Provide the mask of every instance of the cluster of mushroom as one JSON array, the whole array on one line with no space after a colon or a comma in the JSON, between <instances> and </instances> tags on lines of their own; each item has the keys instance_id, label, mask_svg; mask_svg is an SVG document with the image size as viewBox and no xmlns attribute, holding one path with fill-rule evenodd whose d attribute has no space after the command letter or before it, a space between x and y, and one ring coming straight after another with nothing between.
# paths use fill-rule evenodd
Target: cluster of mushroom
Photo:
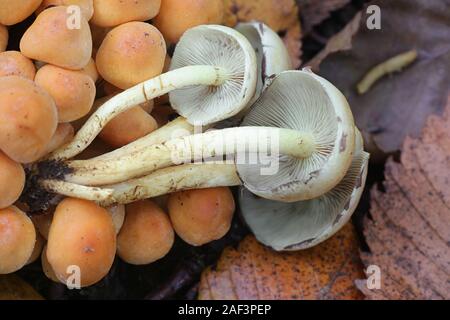
<instances>
[{"instance_id":1,"label":"cluster of mushroom","mask_svg":"<svg viewBox=\"0 0 450 320\"><path fill-rule=\"evenodd\" d=\"M7 244L0 249L0 274L13 272L41 256L44 272L52 280L64 283L69 275L67 268L75 264L81 268L81 287L99 282L108 273L116 254L126 262L138 265L151 263L164 257L171 250L176 234L191 245L200 246L223 237L229 231L235 208L235 202L229 187L240 186L238 201L243 219L261 242L277 250L297 250L314 246L337 232L351 217L362 193L367 173L368 158L345 97L329 82L307 70L293 71L287 50L278 35L265 25L257 22L237 25L236 30L222 26L223 1L150 0L146 1L77 0L50 0L46 1L17 1L24 8L32 2L38 17L21 39L21 51L2 56L12 68L0 68L0 194L0 241ZM69 31L65 26L69 14L66 6L75 3L82 9L81 28ZM30 218L23 211L47 210ZM167 44L175 46L173 57L167 57ZM25 174L22 164L28 168L27 187L24 194ZM59 196L53 198L42 197L42 190ZM169 113L180 115L174 121L168 122ZM180 12L188 13L186 19L177 19ZM171 106L153 106L167 102L167 94ZM0 24L4 14L0 8ZM153 25L143 21L153 19Z\"/></svg>"}]
</instances>

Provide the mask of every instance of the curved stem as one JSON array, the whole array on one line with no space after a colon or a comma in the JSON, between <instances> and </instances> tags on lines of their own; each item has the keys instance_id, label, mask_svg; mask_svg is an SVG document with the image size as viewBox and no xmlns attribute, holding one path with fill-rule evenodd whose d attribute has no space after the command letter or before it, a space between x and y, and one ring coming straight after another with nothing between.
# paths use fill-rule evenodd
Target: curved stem
<instances>
[{"instance_id":1,"label":"curved stem","mask_svg":"<svg viewBox=\"0 0 450 320\"><path fill-rule=\"evenodd\" d=\"M119 159L124 156L133 154L147 147L157 144L161 144L172 139L178 138L189 135L194 134L195 129L184 117L178 117L178 118L170 122L164 126L149 134L123 147L102 155L86 161L86 165L94 165L98 161L102 161L114 159Z\"/></svg>"},{"instance_id":2,"label":"curved stem","mask_svg":"<svg viewBox=\"0 0 450 320\"><path fill-rule=\"evenodd\" d=\"M172 167L159 170L145 177L109 186L113 191L113 196L101 202L101 205L108 206L115 204L126 204L175 192L192 189L199 189L217 187L228 187L240 185L241 183L234 164L194 164Z\"/></svg>"},{"instance_id":3,"label":"curved stem","mask_svg":"<svg viewBox=\"0 0 450 320\"><path fill-rule=\"evenodd\" d=\"M114 190L105 188L106 189L92 187L88 187L67 182L63 181L55 180L43 180L39 183L44 189L50 192L55 193L69 197L77 198L87 200L98 202L106 201L110 201Z\"/></svg>"},{"instance_id":4,"label":"curved stem","mask_svg":"<svg viewBox=\"0 0 450 320\"><path fill-rule=\"evenodd\" d=\"M239 161L246 161L247 154L272 155L286 155L298 158L307 158L315 151L315 143L313 137L309 134L289 129L284 129L264 127L239 127L207 132L171 140L163 144L154 145L122 158L96 162L93 166L87 161L72 161L67 164L75 171L65 177L66 181L86 185L103 185L117 183L148 174L156 170L174 165L206 160L213 158L222 160L223 156L232 156Z\"/></svg>"},{"instance_id":5,"label":"curved stem","mask_svg":"<svg viewBox=\"0 0 450 320\"><path fill-rule=\"evenodd\" d=\"M119 114L137 105L164 95L173 90L194 85L217 86L221 85L229 78L226 70L222 68L211 66L189 66L174 70L139 84L117 95L112 98L98 109L94 113L79 131L72 142L61 148L53 153L50 158L60 160L68 159L77 155L87 148L110 120Z\"/></svg>"}]
</instances>

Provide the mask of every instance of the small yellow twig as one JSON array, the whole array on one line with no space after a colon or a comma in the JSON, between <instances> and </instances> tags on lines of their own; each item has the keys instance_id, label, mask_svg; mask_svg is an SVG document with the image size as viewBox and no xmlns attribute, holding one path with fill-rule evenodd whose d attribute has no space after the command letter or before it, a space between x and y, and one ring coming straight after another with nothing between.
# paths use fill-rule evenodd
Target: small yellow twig
<instances>
[{"instance_id":1,"label":"small yellow twig","mask_svg":"<svg viewBox=\"0 0 450 320\"><path fill-rule=\"evenodd\" d=\"M357 89L358 93L362 95L367 92L371 88L373 84L381 78L386 75L394 72L399 71L408 66L412 63L417 59L418 54L416 50L412 50L393 57L371 69L357 85Z\"/></svg>"}]
</instances>

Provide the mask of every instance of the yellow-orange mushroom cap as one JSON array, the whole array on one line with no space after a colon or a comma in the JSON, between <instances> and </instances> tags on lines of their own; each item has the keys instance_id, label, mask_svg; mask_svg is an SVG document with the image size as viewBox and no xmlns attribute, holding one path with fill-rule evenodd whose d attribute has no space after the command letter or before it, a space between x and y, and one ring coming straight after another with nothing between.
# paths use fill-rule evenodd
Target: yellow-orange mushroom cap
<instances>
[{"instance_id":1,"label":"yellow-orange mushroom cap","mask_svg":"<svg viewBox=\"0 0 450 320\"><path fill-rule=\"evenodd\" d=\"M36 11L37 16L38 15L43 11L51 7L56 6L73 6L71 5L77 6L80 8L81 12L88 21L92 18L94 12L93 1L94 0L44 0Z\"/></svg>"},{"instance_id":2,"label":"yellow-orange mushroom cap","mask_svg":"<svg viewBox=\"0 0 450 320\"><path fill-rule=\"evenodd\" d=\"M87 74L81 71L74 71L65 69L51 65L46 65L37 71L35 82L49 93L53 98L57 106L59 122L63 123L70 122L77 120L88 114L92 107L95 99L96 89L93 79Z\"/></svg>"},{"instance_id":3,"label":"yellow-orange mushroom cap","mask_svg":"<svg viewBox=\"0 0 450 320\"><path fill-rule=\"evenodd\" d=\"M11 25L16 24L24 20L28 17L33 14L34 11L38 8L42 1L43 0L7 0L1 2L0 9L0 24L7 25Z\"/></svg>"},{"instance_id":4,"label":"yellow-orange mushroom cap","mask_svg":"<svg viewBox=\"0 0 450 320\"><path fill-rule=\"evenodd\" d=\"M2 52L6 50L8 43L9 36L8 29L4 26L0 24L0 52Z\"/></svg>"},{"instance_id":5,"label":"yellow-orange mushroom cap","mask_svg":"<svg viewBox=\"0 0 450 320\"><path fill-rule=\"evenodd\" d=\"M8 207L16 202L19 198L23 190L25 183L25 173L23 167L18 163L14 161L0 151L0 208L4 208Z\"/></svg>"},{"instance_id":6,"label":"yellow-orange mushroom cap","mask_svg":"<svg viewBox=\"0 0 450 320\"><path fill-rule=\"evenodd\" d=\"M35 247L36 237L35 227L29 217L23 212L17 208L12 206L5 209L0 209L0 274L7 274L15 272L21 269L27 262L31 256L34 248Z\"/></svg>"},{"instance_id":7,"label":"yellow-orange mushroom cap","mask_svg":"<svg viewBox=\"0 0 450 320\"><path fill-rule=\"evenodd\" d=\"M92 39L88 21L82 16L79 17L79 28L68 28L68 23L70 15L67 11L67 7L61 6L57 6L45 10L37 17L35 21L24 34L20 42L20 51L29 58L73 70L78 70L83 68L89 63L92 53Z\"/></svg>"},{"instance_id":8,"label":"yellow-orange mushroom cap","mask_svg":"<svg viewBox=\"0 0 450 320\"><path fill-rule=\"evenodd\" d=\"M29 59L17 51L6 51L1 53L0 54L0 77L16 75L32 80L34 79L36 73L36 69L33 62Z\"/></svg>"},{"instance_id":9,"label":"yellow-orange mushroom cap","mask_svg":"<svg viewBox=\"0 0 450 320\"><path fill-rule=\"evenodd\" d=\"M120 114L106 125L100 134L99 137L113 147L122 147L141 138L154 131L158 128L158 124L154 118L140 107L139 106L131 109Z\"/></svg>"},{"instance_id":10,"label":"yellow-orange mushroom cap","mask_svg":"<svg viewBox=\"0 0 450 320\"><path fill-rule=\"evenodd\" d=\"M166 55L166 46L162 35L155 27L147 23L141 22L130 22L119 26L110 31L105 38L97 53L96 59L97 69L100 75L108 82L122 89L127 89L137 84L161 74L163 69Z\"/></svg>"},{"instance_id":11,"label":"yellow-orange mushroom cap","mask_svg":"<svg viewBox=\"0 0 450 320\"><path fill-rule=\"evenodd\" d=\"M93 202L71 198L67 198L60 203L56 209L50 229L49 237L47 247L47 258L55 273L58 279L65 283L69 275L67 272L69 266L79 266L81 274L81 286L84 287L92 285L98 282L107 275L113 263L116 251L116 233L111 215L107 210L100 207Z\"/></svg>"},{"instance_id":12,"label":"yellow-orange mushroom cap","mask_svg":"<svg viewBox=\"0 0 450 320\"><path fill-rule=\"evenodd\" d=\"M155 26L160 30L166 40L171 43L177 43L184 32L193 27L205 24L222 24L224 17L224 7L223 0L163 0L160 11L153 21Z\"/></svg>"},{"instance_id":13,"label":"yellow-orange mushroom cap","mask_svg":"<svg viewBox=\"0 0 450 320\"><path fill-rule=\"evenodd\" d=\"M24 163L29 163L38 160L43 151L52 138L56 130L58 116L56 107L54 102L50 95L30 80L17 76L1 77L0 80L0 125L0 149L11 158L17 162Z\"/></svg>"},{"instance_id":14,"label":"yellow-orange mushroom cap","mask_svg":"<svg viewBox=\"0 0 450 320\"><path fill-rule=\"evenodd\" d=\"M151 19L158 14L161 4L161 0L94 0L94 14L92 20L93 24L104 27L114 27L132 21L146 21Z\"/></svg>"},{"instance_id":15,"label":"yellow-orange mushroom cap","mask_svg":"<svg viewBox=\"0 0 450 320\"><path fill-rule=\"evenodd\" d=\"M143 265L152 263L166 256L173 246L174 240L174 232L170 221L168 215L151 200L145 200L126 205L126 215L124 224L118 236L118 254L121 259L130 264L137 265Z\"/></svg>"},{"instance_id":16,"label":"yellow-orange mushroom cap","mask_svg":"<svg viewBox=\"0 0 450 320\"><path fill-rule=\"evenodd\" d=\"M235 208L235 204L233 196L229 188L223 187L218 188L202 189L185 191L172 194L169 198L168 203L168 207L171 220L176 233L186 242L195 246L200 246L222 238L229 231Z\"/></svg>"}]
</instances>

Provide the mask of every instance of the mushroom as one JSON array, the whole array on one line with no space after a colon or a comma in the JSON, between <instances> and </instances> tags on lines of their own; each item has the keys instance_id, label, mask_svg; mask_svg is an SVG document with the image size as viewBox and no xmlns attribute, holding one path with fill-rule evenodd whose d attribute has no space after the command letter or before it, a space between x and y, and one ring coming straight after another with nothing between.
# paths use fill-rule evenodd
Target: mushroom
<instances>
[{"instance_id":1,"label":"mushroom","mask_svg":"<svg viewBox=\"0 0 450 320\"><path fill-rule=\"evenodd\" d=\"M126 215L124 224L118 236L117 243L117 252L119 257L127 263L135 265L145 265L150 264L165 257L171 249L174 243L175 237L171 222L167 214L151 200L143 200L126 206Z\"/></svg>"},{"instance_id":2,"label":"mushroom","mask_svg":"<svg viewBox=\"0 0 450 320\"><path fill-rule=\"evenodd\" d=\"M120 114L108 123L102 131L99 136L104 141L113 147L118 148L129 144L149 134L157 129L157 124L155 119L148 113L138 106L137 106Z\"/></svg>"},{"instance_id":3,"label":"mushroom","mask_svg":"<svg viewBox=\"0 0 450 320\"><path fill-rule=\"evenodd\" d=\"M81 12L88 22L92 17L94 13L94 11L93 0L43 0L41 4L37 10L36 9L36 14L38 15L43 11L49 8L56 6L77 6L80 8Z\"/></svg>"},{"instance_id":4,"label":"mushroom","mask_svg":"<svg viewBox=\"0 0 450 320\"><path fill-rule=\"evenodd\" d=\"M235 205L234 198L229 188L223 187L216 188L189 190L171 194L168 201L168 208L171 221L178 236L191 245L196 246L200 246L222 238L227 234L231 227L231 224L235 210Z\"/></svg>"},{"instance_id":5,"label":"mushroom","mask_svg":"<svg viewBox=\"0 0 450 320\"><path fill-rule=\"evenodd\" d=\"M132 0L94 0L94 14L91 21L95 25L103 27L114 27L132 21L146 21L155 17L159 12L161 4L161 0L138 0L140 1Z\"/></svg>"},{"instance_id":6,"label":"mushroom","mask_svg":"<svg viewBox=\"0 0 450 320\"><path fill-rule=\"evenodd\" d=\"M113 263L116 251L116 232L111 215L108 211L89 201L67 198L60 203L56 209L50 229L46 253L49 262L57 277L61 282L65 283L69 276L68 269L69 266L76 266L80 267L81 287L89 286L98 282L108 273Z\"/></svg>"},{"instance_id":7,"label":"mushroom","mask_svg":"<svg viewBox=\"0 0 450 320\"><path fill-rule=\"evenodd\" d=\"M320 197L309 200L290 203L277 202L257 197L242 187L239 195L239 203L243 219L261 243L278 251L308 249L328 239L338 231L348 222L356 208L363 192L367 174L369 154L363 151L363 140L358 130L352 164L341 182L333 189Z\"/></svg>"},{"instance_id":8,"label":"mushroom","mask_svg":"<svg viewBox=\"0 0 450 320\"><path fill-rule=\"evenodd\" d=\"M36 84L43 88L51 95L55 102L58 110L59 123L68 123L79 119L88 114L92 107L95 99L96 93L95 83L91 77L82 71L75 71L65 69L48 64L38 70L35 80Z\"/></svg>"},{"instance_id":9,"label":"mushroom","mask_svg":"<svg viewBox=\"0 0 450 320\"><path fill-rule=\"evenodd\" d=\"M87 66L80 70L84 73L91 77L91 78L94 82L95 83L100 80L100 76L97 69L96 64L93 58L91 58Z\"/></svg>"},{"instance_id":10,"label":"mushroom","mask_svg":"<svg viewBox=\"0 0 450 320\"><path fill-rule=\"evenodd\" d=\"M138 84L161 74L163 69L166 53L166 46L162 35L153 25L143 22L129 22L112 29L106 36L97 52L96 57L97 69L102 78L108 82L121 89L127 89Z\"/></svg>"},{"instance_id":11,"label":"mushroom","mask_svg":"<svg viewBox=\"0 0 450 320\"><path fill-rule=\"evenodd\" d=\"M107 123L117 115L135 106L170 92L173 106L179 113L187 118L190 123L198 125L204 125L220 121L236 114L246 107L255 92L257 70L255 53L247 39L235 30L222 26L209 25L196 27L186 32L176 48L172 61L172 71L137 85L113 97L96 111L77 134L74 140L69 144L53 154L52 159L67 159L75 156L84 150L94 139Z\"/></svg>"},{"instance_id":12,"label":"mushroom","mask_svg":"<svg viewBox=\"0 0 450 320\"><path fill-rule=\"evenodd\" d=\"M50 264L47 257L47 245L45 245L42 251L41 256L41 265L45 276L50 280L56 283L61 283L61 282L57 277L54 271L52 266Z\"/></svg>"},{"instance_id":13,"label":"mushroom","mask_svg":"<svg viewBox=\"0 0 450 320\"><path fill-rule=\"evenodd\" d=\"M174 152L182 151L188 161L207 159L213 154L221 159L225 155L234 157L231 164L218 164L210 161L203 164L190 164L171 167L156 171L147 176L106 186L112 193L110 197L101 201L103 205L110 205L114 203L129 203L143 199L151 198L178 191L211 187L243 185L253 193L267 199L286 202L293 202L312 199L321 196L335 187L343 179L351 165L355 138L354 122L347 102L344 97L337 89L324 79L308 71L285 71L275 78L244 120L244 125L250 124L255 126L218 130L177 139L150 148L151 160L143 155L141 165L148 165L152 168L164 167L174 162ZM271 138L279 142L266 159ZM121 163L117 175L125 170L126 163ZM252 154L257 161L250 162ZM224 144L232 147L224 150ZM64 194L56 188L51 190ZM83 176L78 173L77 179ZM66 179L72 178L67 174Z\"/></svg>"},{"instance_id":14,"label":"mushroom","mask_svg":"<svg viewBox=\"0 0 450 320\"><path fill-rule=\"evenodd\" d=\"M237 25L237 30L243 34L249 41L255 50L258 63L257 89L252 101L247 105L252 105L260 95L269 82L271 78L275 75L292 68L292 64L286 48L280 37L266 25L258 22L252 23L245 23ZM186 121L181 118L171 124L163 130L167 137L165 140L160 140L156 143L153 134L141 140L138 143L130 145L99 158L92 159L92 162L85 162L89 165L100 160L111 159L116 158L117 162L120 157L127 157L123 161L131 161L135 151L157 143L162 143L170 139L169 133L173 139L179 136L193 134L195 129ZM239 121L247 110L247 107L235 117L231 119L224 120L219 126L224 127L229 127ZM216 107L212 104L211 108ZM183 134L184 130L187 133ZM161 107L166 109L168 107Z\"/></svg>"},{"instance_id":15,"label":"mushroom","mask_svg":"<svg viewBox=\"0 0 450 320\"><path fill-rule=\"evenodd\" d=\"M2 52L6 50L8 43L9 36L7 28L1 24L0 25L0 52Z\"/></svg>"},{"instance_id":16,"label":"mushroom","mask_svg":"<svg viewBox=\"0 0 450 320\"><path fill-rule=\"evenodd\" d=\"M36 72L36 69L32 61L17 51L7 51L0 53L0 77L16 75L32 80L34 80Z\"/></svg>"},{"instance_id":17,"label":"mushroom","mask_svg":"<svg viewBox=\"0 0 450 320\"><path fill-rule=\"evenodd\" d=\"M50 141L46 146L40 157L40 158L44 158L44 157L58 148L72 140L74 136L74 130L73 126L69 123L62 123L58 125L58 126L55 133Z\"/></svg>"},{"instance_id":18,"label":"mushroom","mask_svg":"<svg viewBox=\"0 0 450 320\"><path fill-rule=\"evenodd\" d=\"M25 265L31 256L36 242L36 234L34 225L28 216L22 211L13 206L0 210L0 274L7 274L15 272L19 270Z\"/></svg>"},{"instance_id":19,"label":"mushroom","mask_svg":"<svg viewBox=\"0 0 450 320\"><path fill-rule=\"evenodd\" d=\"M31 264L38 260L40 257L44 247L46 243L46 240L38 233L36 233L36 240L34 248L32 253L26 264L27 265Z\"/></svg>"},{"instance_id":20,"label":"mushroom","mask_svg":"<svg viewBox=\"0 0 450 320\"><path fill-rule=\"evenodd\" d=\"M0 8L0 24L6 25L8 26L16 24L24 20L33 14L34 11L38 8L42 1L43 0L14 0L12 1L2 1Z\"/></svg>"},{"instance_id":21,"label":"mushroom","mask_svg":"<svg viewBox=\"0 0 450 320\"><path fill-rule=\"evenodd\" d=\"M53 210L48 210L44 212L42 212L38 214L34 214L31 218L35 227L40 235L46 240L48 240L49 231L53 220L54 212L54 207Z\"/></svg>"},{"instance_id":22,"label":"mushroom","mask_svg":"<svg viewBox=\"0 0 450 320\"><path fill-rule=\"evenodd\" d=\"M55 65L61 67L73 70L78 70L86 67L90 60L92 52L92 39L89 24L83 16L80 19L80 28L72 29L68 29L67 24L68 18L67 7L61 6L57 6L48 9L42 12L24 34L20 42L20 50L26 57Z\"/></svg>"},{"instance_id":23,"label":"mushroom","mask_svg":"<svg viewBox=\"0 0 450 320\"><path fill-rule=\"evenodd\" d=\"M258 72L256 93L253 99L249 105L253 105L259 97L265 88L270 83L270 79L284 71L292 70L293 67L289 53L283 41L278 34L265 24L261 22L251 22L249 23L240 23L234 28L247 38L254 48L258 62Z\"/></svg>"},{"instance_id":24,"label":"mushroom","mask_svg":"<svg viewBox=\"0 0 450 320\"><path fill-rule=\"evenodd\" d=\"M5 208L10 206L16 202L19 198L23 190L25 183L25 172L22 166L8 157L1 151L0 152L0 208Z\"/></svg>"},{"instance_id":25,"label":"mushroom","mask_svg":"<svg viewBox=\"0 0 450 320\"><path fill-rule=\"evenodd\" d=\"M24 163L30 163L39 159L48 144L51 140L57 128L57 109L50 95L30 80L16 76L0 77L0 80L0 125L0 149L12 159L17 162Z\"/></svg>"},{"instance_id":26,"label":"mushroom","mask_svg":"<svg viewBox=\"0 0 450 320\"><path fill-rule=\"evenodd\" d=\"M296 201L314 198L332 189L344 176L351 163L355 136L354 120L345 97L329 82L309 71L286 71L277 76L252 108L244 120L242 127L212 131L171 140L163 144L150 146L133 155L132 161L99 162L94 167L86 166L85 162L72 161L68 164L73 171L65 176L67 182L90 185L100 185L125 181L131 177L138 177L158 169L185 162L197 161L213 157L232 156L236 157L238 174L248 189L264 198L287 201ZM241 164L240 158L245 159L247 153L260 155L269 151L276 152L273 157L269 157L270 163L279 164L279 169L275 175L264 175L261 163L249 165ZM110 190L116 188L109 185ZM282 155L279 160L277 154ZM182 183L190 183L186 180Z\"/></svg>"},{"instance_id":27,"label":"mushroom","mask_svg":"<svg viewBox=\"0 0 450 320\"><path fill-rule=\"evenodd\" d=\"M165 39L170 43L177 43L185 31L196 26L207 24L222 24L224 17L224 9L223 0L163 0L161 6L159 13L153 21L154 25L163 33Z\"/></svg>"}]
</instances>

